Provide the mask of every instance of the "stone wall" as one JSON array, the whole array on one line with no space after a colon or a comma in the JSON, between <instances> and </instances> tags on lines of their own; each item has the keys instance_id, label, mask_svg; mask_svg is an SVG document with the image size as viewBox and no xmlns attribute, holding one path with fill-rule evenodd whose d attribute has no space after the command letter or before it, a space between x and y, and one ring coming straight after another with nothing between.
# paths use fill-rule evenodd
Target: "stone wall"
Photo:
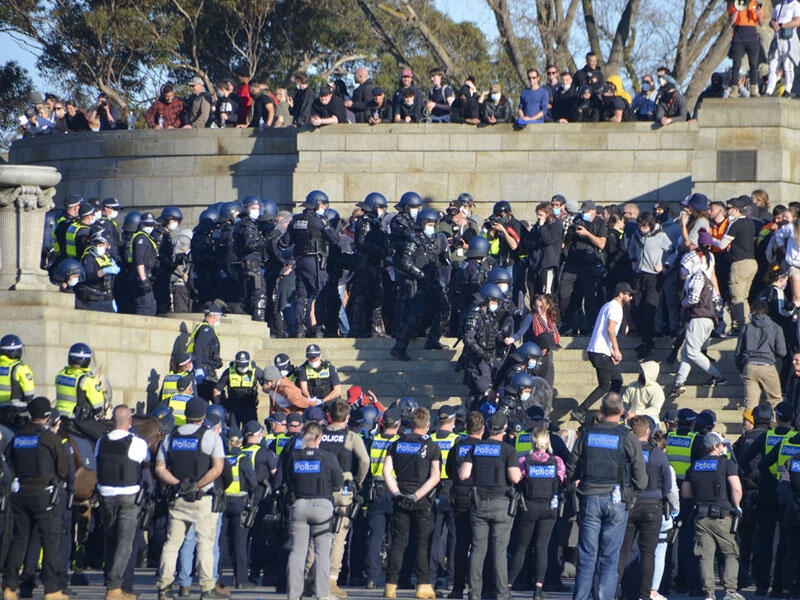
<instances>
[{"instance_id":1,"label":"stone wall","mask_svg":"<svg viewBox=\"0 0 800 600\"><path fill-rule=\"evenodd\" d=\"M693 190L724 198L764 186L776 201L793 200L797 195L800 137L800 104L789 99L761 98L753 99L709 100L704 104L699 122L679 123L655 130L648 123L538 125L514 132L509 124L478 128L464 125L340 125L305 131L287 130L218 129L157 131L149 130L72 134L19 140L11 146L11 163L53 165L64 175L58 193L103 197L114 194L125 206L155 208L172 203L185 207L191 220L204 205L257 193L287 207L315 188L324 189L344 216L370 191L380 190L393 202L409 188L437 199L437 207L466 190L485 205L478 210L483 215L497 198L511 200L519 217L532 218L534 204L557 193L580 200L590 198L602 203L678 201Z\"/></svg>"}]
</instances>

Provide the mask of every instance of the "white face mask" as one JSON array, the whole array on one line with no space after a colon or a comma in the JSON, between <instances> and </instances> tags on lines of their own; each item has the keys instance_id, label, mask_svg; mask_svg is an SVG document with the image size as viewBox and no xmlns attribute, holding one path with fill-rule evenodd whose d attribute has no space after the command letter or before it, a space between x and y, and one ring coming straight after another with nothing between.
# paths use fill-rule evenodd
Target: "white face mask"
<instances>
[{"instance_id":1,"label":"white face mask","mask_svg":"<svg viewBox=\"0 0 800 600\"><path fill-rule=\"evenodd\" d=\"M414 221L417 217L419 212L419 208L410 208L409 211L409 215Z\"/></svg>"},{"instance_id":2,"label":"white face mask","mask_svg":"<svg viewBox=\"0 0 800 600\"><path fill-rule=\"evenodd\" d=\"M506 283L499 283L498 286L503 293L506 294L507 294L509 287L510 286Z\"/></svg>"},{"instance_id":3,"label":"white face mask","mask_svg":"<svg viewBox=\"0 0 800 600\"><path fill-rule=\"evenodd\" d=\"M116 210L112 210L109 216L110 219L115 219L118 217L119 213L120 212Z\"/></svg>"},{"instance_id":4,"label":"white face mask","mask_svg":"<svg viewBox=\"0 0 800 600\"><path fill-rule=\"evenodd\" d=\"M539 362L535 359L529 359L527 363L527 368L529 369L533 369L537 367L538 363Z\"/></svg>"},{"instance_id":5,"label":"white face mask","mask_svg":"<svg viewBox=\"0 0 800 600\"><path fill-rule=\"evenodd\" d=\"M492 101L496 102L500 100L501 94L497 93L492 93L490 96Z\"/></svg>"},{"instance_id":6,"label":"white face mask","mask_svg":"<svg viewBox=\"0 0 800 600\"><path fill-rule=\"evenodd\" d=\"M461 207L460 210L461 214L466 217L468 217L471 215L471 211L467 208L465 207Z\"/></svg>"},{"instance_id":7,"label":"white face mask","mask_svg":"<svg viewBox=\"0 0 800 600\"><path fill-rule=\"evenodd\" d=\"M325 208L320 208L316 210L316 214L317 214L320 216L324 216L325 214Z\"/></svg>"},{"instance_id":8,"label":"white face mask","mask_svg":"<svg viewBox=\"0 0 800 600\"><path fill-rule=\"evenodd\" d=\"M429 237L432 237L435 233L436 228L435 225L425 225L423 230L425 235Z\"/></svg>"},{"instance_id":9,"label":"white face mask","mask_svg":"<svg viewBox=\"0 0 800 600\"><path fill-rule=\"evenodd\" d=\"M242 367L237 366L236 369L237 373L241 375L247 373L248 369L248 366Z\"/></svg>"},{"instance_id":10,"label":"white face mask","mask_svg":"<svg viewBox=\"0 0 800 600\"><path fill-rule=\"evenodd\" d=\"M522 392L520 395L520 399L523 403L524 402L530 399L531 393L529 392Z\"/></svg>"},{"instance_id":11,"label":"white face mask","mask_svg":"<svg viewBox=\"0 0 800 600\"><path fill-rule=\"evenodd\" d=\"M142 231L149 235L153 232L154 228L153 226L147 226L142 228Z\"/></svg>"},{"instance_id":12,"label":"white face mask","mask_svg":"<svg viewBox=\"0 0 800 600\"><path fill-rule=\"evenodd\" d=\"M493 302L488 304L488 309L490 313L493 313L497 311L499 307L499 304Z\"/></svg>"},{"instance_id":13,"label":"white face mask","mask_svg":"<svg viewBox=\"0 0 800 600\"><path fill-rule=\"evenodd\" d=\"M178 222L171 219L168 223L167 227L169 231L174 231L178 229Z\"/></svg>"},{"instance_id":14,"label":"white face mask","mask_svg":"<svg viewBox=\"0 0 800 600\"><path fill-rule=\"evenodd\" d=\"M106 253L106 247L104 246L96 246L94 249L96 254L99 256L104 256Z\"/></svg>"},{"instance_id":15,"label":"white face mask","mask_svg":"<svg viewBox=\"0 0 800 600\"><path fill-rule=\"evenodd\" d=\"M74 287L78 284L79 280L79 278L75 277L77 278L70 278L67 283L68 286L70 287Z\"/></svg>"},{"instance_id":16,"label":"white face mask","mask_svg":"<svg viewBox=\"0 0 800 600\"><path fill-rule=\"evenodd\" d=\"M320 359L316 359L309 362L309 363L312 368L316 370L320 368L322 365L322 360Z\"/></svg>"},{"instance_id":17,"label":"white face mask","mask_svg":"<svg viewBox=\"0 0 800 600\"><path fill-rule=\"evenodd\" d=\"M284 369L285 370L280 370L280 373L282 377L286 377L289 375L289 371Z\"/></svg>"},{"instance_id":18,"label":"white face mask","mask_svg":"<svg viewBox=\"0 0 800 600\"><path fill-rule=\"evenodd\" d=\"M249 216L252 220L257 220L260 216L260 210L258 209L253 209L248 212Z\"/></svg>"}]
</instances>

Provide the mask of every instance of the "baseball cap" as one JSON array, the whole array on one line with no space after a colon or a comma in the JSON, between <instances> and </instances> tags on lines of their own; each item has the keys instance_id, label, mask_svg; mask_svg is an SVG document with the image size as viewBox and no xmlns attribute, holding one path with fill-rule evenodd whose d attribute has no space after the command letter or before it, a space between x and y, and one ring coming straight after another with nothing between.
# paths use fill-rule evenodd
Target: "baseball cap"
<instances>
[{"instance_id":1,"label":"baseball cap","mask_svg":"<svg viewBox=\"0 0 800 600\"><path fill-rule=\"evenodd\" d=\"M192 86L199 85L204 85L204 84L203 80L199 77L195 76L190 80L188 85Z\"/></svg>"},{"instance_id":2,"label":"baseball cap","mask_svg":"<svg viewBox=\"0 0 800 600\"><path fill-rule=\"evenodd\" d=\"M582 212L590 210L597 209L597 207L596 203L592 200L587 200L581 203L580 210Z\"/></svg>"},{"instance_id":3,"label":"baseball cap","mask_svg":"<svg viewBox=\"0 0 800 600\"><path fill-rule=\"evenodd\" d=\"M193 398L186 404L185 415L188 420L197 421L203 419L206 415L206 411L209 404L201 398Z\"/></svg>"},{"instance_id":4,"label":"baseball cap","mask_svg":"<svg viewBox=\"0 0 800 600\"><path fill-rule=\"evenodd\" d=\"M321 87L318 95L321 97L327 96L332 94L332 90L331 87L326 85Z\"/></svg>"},{"instance_id":5,"label":"baseball cap","mask_svg":"<svg viewBox=\"0 0 800 600\"><path fill-rule=\"evenodd\" d=\"M42 396L34 398L28 405L28 411L32 419L40 419L49 417L51 413L51 405L50 400Z\"/></svg>"},{"instance_id":6,"label":"baseball cap","mask_svg":"<svg viewBox=\"0 0 800 600\"><path fill-rule=\"evenodd\" d=\"M550 201L552 203L556 203L560 205L562 205L566 204L566 200L564 196L560 194L556 194L554 195L553 195Z\"/></svg>"},{"instance_id":7,"label":"baseball cap","mask_svg":"<svg viewBox=\"0 0 800 600\"><path fill-rule=\"evenodd\" d=\"M413 77L413 71L410 69L406 69L408 68L401 70L401 77Z\"/></svg>"},{"instance_id":8,"label":"baseball cap","mask_svg":"<svg viewBox=\"0 0 800 600\"><path fill-rule=\"evenodd\" d=\"M323 410L321 407L315 406L306 409L303 413L303 418L304 422L316 421L320 422L325 421L325 415Z\"/></svg>"},{"instance_id":9,"label":"baseball cap","mask_svg":"<svg viewBox=\"0 0 800 600\"><path fill-rule=\"evenodd\" d=\"M280 412L276 412L268 418L268 421L273 422L271 423L285 424L287 420L287 417L286 413Z\"/></svg>"},{"instance_id":10,"label":"baseball cap","mask_svg":"<svg viewBox=\"0 0 800 600\"><path fill-rule=\"evenodd\" d=\"M245 424L244 429L244 434L249 435L257 433L263 431L263 426L256 420L250 420Z\"/></svg>"},{"instance_id":11,"label":"baseball cap","mask_svg":"<svg viewBox=\"0 0 800 600\"><path fill-rule=\"evenodd\" d=\"M746 207L749 203L749 198L742 196L732 198L727 201L727 205L734 207L740 210Z\"/></svg>"},{"instance_id":12,"label":"baseball cap","mask_svg":"<svg viewBox=\"0 0 800 600\"><path fill-rule=\"evenodd\" d=\"M630 284L626 282L621 282L615 285L614 292L614 297L622 293L626 293L632 295L634 294L634 291Z\"/></svg>"},{"instance_id":13,"label":"baseball cap","mask_svg":"<svg viewBox=\"0 0 800 600\"><path fill-rule=\"evenodd\" d=\"M354 385L348 389L347 394L347 400L348 404L354 404L364 397L363 389L360 386Z\"/></svg>"},{"instance_id":14,"label":"baseball cap","mask_svg":"<svg viewBox=\"0 0 800 600\"><path fill-rule=\"evenodd\" d=\"M379 86L375 86L372 90L372 95L373 97L381 95L384 95L385 93L383 88Z\"/></svg>"},{"instance_id":15,"label":"baseball cap","mask_svg":"<svg viewBox=\"0 0 800 600\"><path fill-rule=\"evenodd\" d=\"M400 422L402 417L400 411L395 408L388 408L384 413L382 419L384 426L396 424Z\"/></svg>"},{"instance_id":16,"label":"baseball cap","mask_svg":"<svg viewBox=\"0 0 800 600\"><path fill-rule=\"evenodd\" d=\"M577 201L577 200L572 199L568 199L565 204L566 208L569 213L577 213L579 210L579 205Z\"/></svg>"},{"instance_id":17,"label":"baseball cap","mask_svg":"<svg viewBox=\"0 0 800 600\"><path fill-rule=\"evenodd\" d=\"M774 411L779 421L791 421L794 415L794 409L791 403L787 401L783 401L774 406Z\"/></svg>"},{"instance_id":18,"label":"baseball cap","mask_svg":"<svg viewBox=\"0 0 800 600\"><path fill-rule=\"evenodd\" d=\"M496 412L492 414L488 421L488 427L491 433L498 433L503 430L503 428L507 426L508 422L508 418L504 412Z\"/></svg>"},{"instance_id":19,"label":"baseball cap","mask_svg":"<svg viewBox=\"0 0 800 600\"><path fill-rule=\"evenodd\" d=\"M438 408L438 417L439 421L444 421L449 420L455 418L456 414L456 408L452 406L445 405Z\"/></svg>"},{"instance_id":20,"label":"baseball cap","mask_svg":"<svg viewBox=\"0 0 800 600\"><path fill-rule=\"evenodd\" d=\"M303 421L302 415L298 413L290 413L286 418L286 422L287 426L292 425L302 425Z\"/></svg>"},{"instance_id":21,"label":"baseball cap","mask_svg":"<svg viewBox=\"0 0 800 600\"><path fill-rule=\"evenodd\" d=\"M526 413L527 417L531 420L544 420L545 418L544 410L539 406L533 405L527 409Z\"/></svg>"}]
</instances>

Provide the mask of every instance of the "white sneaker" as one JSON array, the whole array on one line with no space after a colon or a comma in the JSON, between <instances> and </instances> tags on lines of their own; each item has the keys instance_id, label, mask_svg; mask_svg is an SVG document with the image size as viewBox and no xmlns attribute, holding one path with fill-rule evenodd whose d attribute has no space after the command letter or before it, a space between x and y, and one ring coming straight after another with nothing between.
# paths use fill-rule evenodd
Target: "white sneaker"
<instances>
[{"instance_id":1,"label":"white sneaker","mask_svg":"<svg viewBox=\"0 0 800 600\"><path fill-rule=\"evenodd\" d=\"M669 599L662 595L657 591L651 591L650 594L650 599L653 600L667 600Z\"/></svg>"}]
</instances>

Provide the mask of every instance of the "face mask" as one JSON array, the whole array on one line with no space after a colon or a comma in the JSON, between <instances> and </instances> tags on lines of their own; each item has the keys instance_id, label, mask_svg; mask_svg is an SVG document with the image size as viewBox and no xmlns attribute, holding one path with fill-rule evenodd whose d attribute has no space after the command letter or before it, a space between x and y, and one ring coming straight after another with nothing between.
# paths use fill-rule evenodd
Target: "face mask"
<instances>
[{"instance_id":1,"label":"face mask","mask_svg":"<svg viewBox=\"0 0 800 600\"><path fill-rule=\"evenodd\" d=\"M325 214L325 210L324 208L320 208L316 210L316 214L320 216L324 216Z\"/></svg>"},{"instance_id":2,"label":"face mask","mask_svg":"<svg viewBox=\"0 0 800 600\"><path fill-rule=\"evenodd\" d=\"M419 208L410 208L409 211L409 215L414 221L417 217L419 212Z\"/></svg>"},{"instance_id":3,"label":"face mask","mask_svg":"<svg viewBox=\"0 0 800 600\"><path fill-rule=\"evenodd\" d=\"M104 246L96 246L94 249L96 254L99 256L104 256L106 253L106 247Z\"/></svg>"},{"instance_id":4,"label":"face mask","mask_svg":"<svg viewBox=\"0 0 800 600\"><path fill-rule=\"evenodd\" d=\"M555 216L559 216L562 212L563 209L560 207L555 207L554 205L553 210Z\"/></svg>"},{"instance_id":5,"label":"face mask","mask_svg":"<svg viewBox=\"0 0 800 600\"><path fill-rule=\"evenodd\" d=\"M241 375L247 373L248 369L245 365L245 367L241 367L237 366L236 369L237 373Z\"/></svg>"},{"instance_id":6,"label":"face mask","mask_svg":"<svg viewBox=\"0 0 800 600\"><path fill-rule=\"evenodd\" d=\"M426 225L424 228L424 234L428 237L432 237L435 233L435 225Z\"/></svg>"},{"instance_id":7,"label":"face mask","mask_svg":"<svg viewBox=\"0 0 800 600\"><path fill-rule=\"evenodd\" d=\"M379 219L382 218L385 214L385 210L383 209L378 209L377 212L377 216Z\"/></svg>"},{"instance_id":8,"label":"face mask","mask_svg":"<svg viewBox=\"0 0 800 600\"><path fill-rule=\"evenodd\" d=\"M287 370L280 370L280 373L282 377L286 377L289 375L289 371Z\"/></svg>"},{"instance_id":9,"label":"face mask","mask_svg":"<svg viewBox=\"0 0 800 600\"><path fill-rule=\"evenodd\" d=\"M460 207L460 212L463 216L468 217L469 217L471 213L468 208L463 207L461 209Z\"/></svg>"},{"instance_id":10,"label":"face mask","mask_svg":"<svg viewBox=\"0 0 800 600\"><path fill-rule=\"evenodd\" d=\"M529 400L531 396L531 393L529 392L522 392L520 395L520 400L523 402L525 402Z\"/></svg>"},{"instance_id":11,"label":"face mask","mask_svg":"<svg viewBox=\"0 0 800 600\"><path fill-rule=\"evenodd\" d=\"M79 278L70 278L67 283L69 287L74 287L78 284L79 280Z\"/></svg>"},{"instance_id":12,"label":"face mask","mask_svg":"<svg viewBox=\"0 0 800 600\"><path fill-rule=\"evenodd\" d=\"M215 321L215 322L211 324L213 326L211 327L217 328L219 325L220 321L218 320Z\"/></svg>"},{"instance_id":13,"label":"face mask","mask_svg":"<svg viewBox=\"0 0 800 600\"><path fill-rule=\"evenodd\" d=\"M584 213L583 212L582 217L585 222L591 222L592 218L590 214L588 213Z\"/></svg>"},{"instance_id":14,"label":"face mask","mask_svg":"<svg viewBox=\"0 0 800 600\"><path fill-rule=\"evenodd\" d=\"M149 235L153 232L154 228L153 226L147 226L142 228L142 231Z\"/></svg>"},{"instance_id":15,"label":"face mask","mask_svg":"<svg viewBox=\"0 0 800 600\"><path fill-rule=\"evenodd\" d=\"M647 92L650 91L651 87L651 84L648 82L643 82L641 86L641 88L643 92Z\"/></svg>"},{"instance_id":16,"label":"face mask","mask_svg":"<svg viewBox=\"0 0 800 600\"><path fill-rule=\"evenodd\" d=\"M317 360L314 360L309 363L312 368L316 370L320 368L322 364L321 358Z\"/></svg>"},{"instance_id":17,"label":"face mask","mask_svg":"<svg viewBox=\"0 0 800 600\"><path fill-rule=\"evenodd\" d=\"M535 359L529 359L527 363L527 368L530 369L535 369L538 365L538 361Z\"/></svg>"},{"instance_id":18,"label":"face mask","mask_svg":"<svg viewBox=\"0 0 800 600\"><path fill-rule=\"evenodd\" d=\"M656 213L654 217L655 217L656 222L661 223L663 224L666 220L668 216L669 215L665 212L661 212L663 213Z\"/></svg>"},{"instance_id":19,"label":"face mask","mask_svg":"<svg viewBox=\"0 0 800 600\"><path fill-rule=\"evenodd\" d=\"M177 222L173 220L169 221L169 222L167 227L169 231L173 231L177 230L178 226Z\"/></svg>"},{"instance_id":20,"label":"face mask","mask_svg":"<svg viewBox=\"0 0 800 600\"><path fill-rule=\"evenodd\" d=\"M507 294L509 287L510 286L506 283L499 283L498 286L503 293L506 294Z\"/></svg>"},{"instance_id":21,"label":"face mask","mask_svg":"<svg viewBox=\"0 0 800 600\"><path fill-rule=\"evenodd\" d=\"M110 219L116 219L118 216L120 211L112 210L109 216Z\"/></svg>"},{"instance_id":22,"label":"face mask","mask_svg":"<svg viewBox=\"0 0 800 600\"><path fill-rule=\"evenodd\" d=\"M496 312L497 311L499 306L498 303L489 303L488 308L489 312L492 313Z\"/></svg>"},{"instance_id":23,"label":"face mask","mask_svg":"<svg viewBox=\"0 0 800 600\"><path fill-rule=\"evenodd\" d=\"M502 95L494 93L490 95L491 99L495 102L499 101L499 100L501 96Z\"/></svg>"},{"instance_id":24,"label":"face mask","mask_svg":"<svg viewBox=\"0 0 800 600\"><path fill-rule=\"evenodd\" d=\"M260 210L256 209L248 211L249 217L253 220L257 220L260 216Z\"/></svg>"}]
</instances>

